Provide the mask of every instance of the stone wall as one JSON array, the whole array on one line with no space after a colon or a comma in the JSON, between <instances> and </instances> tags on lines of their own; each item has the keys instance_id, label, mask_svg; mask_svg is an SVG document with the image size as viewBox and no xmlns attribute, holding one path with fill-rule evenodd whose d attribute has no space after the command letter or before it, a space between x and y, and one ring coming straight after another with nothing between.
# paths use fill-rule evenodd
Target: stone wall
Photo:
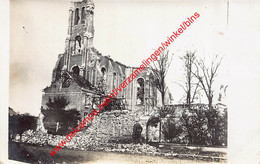
<instances>
[{"instance_id":1,"label":"stone wall","mask_svg":"<svg viewBox=\"0 0 260 164\"><path fill-rule=\"evenodd\" d=\"M91 126L87 129L85 133L90 133L94 135L96 135L96 139L102 142L116 141L120 142L120 141L124 140L128 142L131 142L133 130L133 126L137 120L141 125L143 129L142 134L143 137L145 137L146 127L146 123L148 119L149 118L137 118L140 116L137 116L131 112L127 110L123 110L125 111L115 111L100 113L99 114L93 121Z\"/></svg>"},{"instance_id":2,"label":"stone wall","mask_svg":"<svg viewBox=\"0 0 260 164\"><path fill-rule=\"evenodd\" d=\"M143 116L137 113L131 112L133 111L124 110L122 111L114 111L101 113L93 120L92 125L83 133L88 133L94 136L101 142L117 141L119 142L123 140L130 142L132 138L133 128L135 122L139 122L143 128L142 135L143 138L146 139L146 126L148 119L152 116ZM193 112L188 110L186 105L173 105L165 107L165 116L161 118L162 125L161 138L161 142L167 142L163 132L163 127L166 122L166 120L170 117L176 128L181 129L181 132L176 136L179 143L184 143L188 142L186 138L188 134L187 129L184 124L182 116L185 114L189 117L197 116L196 111L200 110L204 111L208 109L207 105L203 104L196 104L192 105ZM148 126L148 141L153 142L159 142L159 126L154 127Z\"/></svg>"},{"instance_id":3,"label":"stone wall","mask_svg":"<svg viewBox=\"0 0 260 164\"><path fill-rule=\"evenodd\" d=\"M69 72L71 70L73 66L78 65L76 66L81 66L82 64L82 56L80 55L72 55L70 59L70 62L69 69L70 67Z\"/></svg>"}]
</instances>

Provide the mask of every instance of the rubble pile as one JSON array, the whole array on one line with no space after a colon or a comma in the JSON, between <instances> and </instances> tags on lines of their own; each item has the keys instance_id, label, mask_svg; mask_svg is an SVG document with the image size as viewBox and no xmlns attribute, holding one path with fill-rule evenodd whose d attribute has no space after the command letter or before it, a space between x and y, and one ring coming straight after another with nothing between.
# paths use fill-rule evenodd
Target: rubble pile
<instances>
[{"instance_id":1,"label":"rubble pile","mask_svg":"<svg viewBox=\"0 0 260 164\"><path fill-rule=\"evenodd\" d=\"M144 155L157 156L156 155L169 157L186 158L190 158L195 159L202 158L202 160L222 160L222 159L222 157L218 157L218 155L210 156L200 155L198 152L194 154L194 153L187 151L180 151L180 152L170 149L166 152L165 149L160 149L156 147L145 144L124 144L114 143L102 142L96 139L94 135L90 131L87 135L82 132L77 133L77 135L72 138L68 143L66 139L65 147L71 149L94 151L117 152L121 153L136 154ZM49 134L37 131L28 130L22 134L21 142L42 146L47 145L53 146L57 146L62 140L66 138L66 136L62 136ZM224 156L223 160L226 160ZM88 132L88 130L84 131Z\"/></svg>"},{"instance_id":2,"label":"rubble pile","mask_svg":"<svg viewBox=\"0 0 260 164\"><path fill-rule=\"evenodd\" d=\"M99 117L98 117L90 123L90 126L77 133L69 142L67 138L66 140L66 135L62 136L58 135L49 134L45 132L28 130L22 134L21 140L22 142L41 146L48 145L57 147L61 141L65 140L66 142L65 147L71 149L89 150L98 151L118 152L140 154L155 155L159 154L160 150L152 146L148 145L132 144L131 141L132 132L132 128L135 122L135 116L127 111L112 111L110 112L100 113ZM143 124L143 135L145 135L145 121L139 121ZM121 139L129 141L128 143L122 142L117 142Z\"/></svg>"},{"instance_id":3,"label":"rubble pile","mask_svg":"<svg viewBox=\"0 0 260 164\"><path fill-rule=\"evenodd\" d=\"M25 143L33 144L42 146L45 145L57 146L60 142L62 140L65 138L64 136L56 135L49 134L38 131L28 130L23 133L21 137L21 141Z\"/></svg>"},{"instance_id":4,"label":"rubble pile","mask_svg":"<svg viewBox=\"0 0 260 164\"><path fill-rule=\"evenodd\" d=\"M65 147L72 149L88 150L99 151L118 152L136 154L158 155L160 154L160 150L158 148L145 144L120 144L103 142L99 141L94 138L94 135L84 135L83 132L80 132L74 137L68 143L66 139L66 143ZM60 142L61 141L66 138L66 136L62 136L49 134L36 131L29 130L25 132L22 135L21 141L25 143L27 143L41 146L48 145L53 146L57 146Z\"/></svg>"}]
</instances>

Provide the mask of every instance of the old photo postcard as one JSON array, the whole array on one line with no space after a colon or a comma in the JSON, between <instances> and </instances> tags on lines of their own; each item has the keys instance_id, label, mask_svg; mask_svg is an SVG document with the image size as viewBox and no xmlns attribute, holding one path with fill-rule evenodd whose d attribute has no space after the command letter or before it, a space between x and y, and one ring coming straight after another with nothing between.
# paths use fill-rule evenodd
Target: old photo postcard
<instances>
[{"instance_id":1,"label":"old photo postcard","mask_svg":"<svg viewBox=\"0 0 260 164\"><path fill-rule=\"evenodd\" d=\"M10 15L9 19L9 54L1 56L3 62L9 66L2 65L1 76L7 80L2 82L10 88L5 91L6 106L2 105L4 128L2 134L6 134L4 145L6 150L1 150L5 156L0 162L51 163L182 163L258 163L260 154L259 143L260 126L259 95L259 58L257 44L259 34L260 22L255 14L259 14L260 2L203 1L137 0L133 1L125 0L55 0L51 1L35 0L12 0L7 3ZM258 19L253 20L252 14ZM247 19L248 23L242 21Z\"/></svg>"}]
</instances>

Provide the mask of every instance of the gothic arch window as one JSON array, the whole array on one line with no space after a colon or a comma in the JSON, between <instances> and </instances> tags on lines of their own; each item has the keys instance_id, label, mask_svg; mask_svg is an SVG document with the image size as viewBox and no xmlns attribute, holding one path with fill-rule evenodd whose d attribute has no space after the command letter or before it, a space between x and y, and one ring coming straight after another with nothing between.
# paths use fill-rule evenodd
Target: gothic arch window
<instances>
[{"instance_id":1,"label":"gothic arch window","mask_svg":"<svg viewBox=\"0 0 260 164\"><path fill-rule=\"evenodd\" d=\"M76 54L80 54L81 50L81 37L80 36L76 36L75 39L75 50Z\"/></svg>"},{"instance_id":2,"label":"gothic arch window","mask_svg":"<svg viewBox=\"0 0 260 164\"><path fill-rule=\"evenodd\" d=\"M117 79L115 71L113 74L113 88L116 87L116 81Z\"/></svg>"},{"instance_id":3,"label":"gothic arch window","mask_svg":"<svg viewBox=\"0 0 260 164\"><path fill-rule=\"evenodd\" d=\"M74 25L77 25L79 22L80 17L79 16L79 10L80 9L76 8L75 12Z\"/></svg>"},{"instance_id":4,"label":"gothic arch window","mask_svg":"<svg viewBox=\"0 0 260 164\"><path fill-rule=\"evenodd\" d=\"M85 7L83 7L81 13L81 23L84 24L85 22Z\"/></svg>"},{"instance_id":5,"label":"gothic arch window","mask_svg":"<svg viewBox=\"0 0 260 164\"><path fill-rule=\"evenodd\" d=\"M72 68L72 72L77 75L79 75L79 72L80 70L78 66L73 66Z\"/></svg>"},{"instance_id":6,"label":"gothic arch window","mask_svg":"<svg viewBox=\"0 0 260 164\"><path fill-rule=\"evenodd\" d=\"M105 81L106 78L106 70L103 66L101 69L102 76Z\"/></svg>"},{"instance_id":7,"label":"gothic arch window","mask_svg":"<svg viewBox=\"0 0 260 164\"><path fill-rule=\"evenodd\" d=\"M101 76L98 80L97 82L97 86L101 92L105 92L106 90L106 70L103 66L101 69Z\"/></svg>"},{"instance_id":8,"label":"gothic arch window","mask_svg":"<svg viewBox=\"0 0 260 164\"><path fill-rule=\"evenodd\" d=\"M137 105L144 105L144 79L142 78L138 78L137 81Z\"/></svg>"}]
</instances>

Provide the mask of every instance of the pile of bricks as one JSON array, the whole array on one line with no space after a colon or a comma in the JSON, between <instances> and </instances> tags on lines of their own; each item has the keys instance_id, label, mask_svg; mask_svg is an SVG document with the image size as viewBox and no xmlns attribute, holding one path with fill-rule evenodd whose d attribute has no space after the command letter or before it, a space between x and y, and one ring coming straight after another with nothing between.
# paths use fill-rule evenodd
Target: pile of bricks
<instances>
[{"instance_id":1,"label":"pile of bricks","mask_svg":"<svg viewBox=\"0 0 260 164\"><path fill-rule=\"evenodd\" d=\"M142 144L121 144L102 142L96 140L96 136L92 134L88 135L84 135L83 132L79 132L73 139L66 143L65 147L69 148L70 149L91 150L99 151L118 152L136 154L158 155L160 154L160 150L157 148L146 144L140 145ZM64 136L63 136L48 134L36 131L29 130L23 133L21 141L25 143L33 144L41 146L46 145L57 146L60 141L64 139ZM85 133L91 131L87 130L86 129Z\"/></svg>"}]
</instances>

